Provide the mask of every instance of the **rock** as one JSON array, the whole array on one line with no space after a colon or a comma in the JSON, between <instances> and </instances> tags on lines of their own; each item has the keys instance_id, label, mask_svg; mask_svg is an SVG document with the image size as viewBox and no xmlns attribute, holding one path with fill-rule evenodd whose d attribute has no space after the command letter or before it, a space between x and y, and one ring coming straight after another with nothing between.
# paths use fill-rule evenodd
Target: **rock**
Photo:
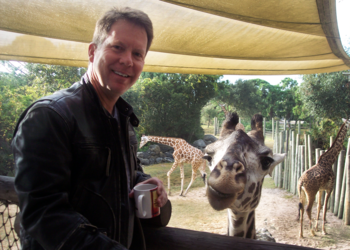
<instances>
[{"instance_id":1,"label":"rock","mask_svg":"<svg viewBox=\"0 0 350 250\"><path fill-rule=\"evenodd\" d=\"M160 146L160 151L164 153L166 152L170 152L172 154L174 151L173 147L166 145L162 144L158 144L159 148Z\"/></svg>"},{"instance_id":2,"label":"rock","mask_svg":"<svg viewBox=\"0 0 350 250\"><path fill-rule=\"evenodd\" d=\"M165 157L172 158L173 160L173 154L169 152L165 152L164 155L165 153Z\"/></svg>"},{"instance_id":3,"label":"rock","mask_svg":"<svg viewBox=\"0 0 350 250\"><path fill-rule=\"evenodd\" d=\"M150 147L149 145L149 150L151 155L154 156L155 156L159 155L160 151L160 147L157 145L151 145Z\"/></svg>"},{"instance_id":4,"label":"rock","mask_svg":"<svg viewBox=\"0 0 350 250\"><path fill-rule=\"evenodd\" d=\"M157 159L155 160L157 164L162 163L163 162L163 158L157 157L159 158L155 158Z\"/></svg>"},{"instance_id":5,"label":"rock","mask_svg":"<svg viewBox=\"0 0 350 250\"><path fill-rule=\"evenodd\" d=\"M150 163L149 159L139 158L142 165L150 165Z\"/></svg>"},{"instance_id":6,"label":"rock","mask_svg":"<svg viewBox=\"0 0 350 250\"><path fill-rule=\"evenodd\" d=\"M164 160L166 162L174 162L174 159L173 158L165 157Z\"/></svg>"},{"instance_id":7,"label":"rock","mask_svg":"<svg viewBox=\"0 0 350 250\"><path fill-rule=\"evenodd\" d=\"M215 136L211 135L204 135L203 140L204 141L206 145L208 145L216 141L217 139Z\"/></svg>"},{"instance_id":8,"label":"rock","mask_svg":"<svg viewBox=\"0 0 350 250\"><path fill-rule=\"evenodd\" d=\"M206 146L206 142L205 144L204 140L200 139L195 141L194 141L192 145L197 148L203 151Z\"/></svg>"},{"instance_id":9,"label":"rock","mask_svg":"<svg viewBox=\"0 0 350 250\"><path fill-rule=\"evenodd\" d=\"M276 241L272 236L270 232L265 228L264 228L257 230L256 235L256 239L262 241L276 242Z\"/></svg>"}]
</instances>

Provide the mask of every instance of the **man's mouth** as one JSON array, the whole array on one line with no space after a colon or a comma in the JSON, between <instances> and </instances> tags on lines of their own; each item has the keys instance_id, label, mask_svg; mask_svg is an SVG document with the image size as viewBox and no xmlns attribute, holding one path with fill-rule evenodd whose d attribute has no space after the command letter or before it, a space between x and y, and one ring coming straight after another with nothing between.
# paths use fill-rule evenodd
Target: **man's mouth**
<instances>
[{"instance_id":1,"label":"man's mouth","mask_svg":"<svg viewBox=\"0 0 350 250\"><path fill-rule=\"evenodd\" d=\"M118 75L126 78L130 77L131 76L118 72L113 70L114 73Z\"/></svg>"}]
</instances>

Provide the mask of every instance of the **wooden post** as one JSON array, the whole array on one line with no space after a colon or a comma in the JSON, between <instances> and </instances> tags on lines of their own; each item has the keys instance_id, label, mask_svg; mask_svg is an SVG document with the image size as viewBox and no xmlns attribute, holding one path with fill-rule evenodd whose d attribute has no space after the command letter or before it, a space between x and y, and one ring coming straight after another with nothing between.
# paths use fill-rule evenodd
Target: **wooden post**
<instances>
[{"instance_id":1,"label":"wooden post","mask_svg":"<svg viewBox=\"0 0 350 250\"><path fill-rule=\"evenodd\" d=\"M272 118L272 139L274 139L274 118Z\"/></svg>"},{"instance_id":2,"label":"wooden post","mask_svg":"<svg viewBox=\"0 0 350 250\"><path fill-rule=\"evenodd\" d=\"M312 144L311 135L308 135L308 144L309 160L309 167L310 169L313 165L312 160L312 152L311 154L312 150Z\"/></svg>"},{"instance_id":3,"label":"wooden post","mask_svg":"<svg viewBox=\"0 0 350 250\"><path fill-rule=\"evenodd\" d=\"M305 164L305 169L304 171L308 169L309 168L308 165L308 138L306 133L304 133L304 143L305 147L304 148L305 159L304 166Z\"/></svg>"},{"instance_id":4,"label":"wooden post","mask_svg":"<svg viewBox=\"0 0 350 250\"><path fill-rule=\"evenodd\" d=\"M265 138L266 134L266 119L264 116L263 121L263 135Z\"/></svg>"},{"instance_id":5,"label":"wooden post","mask_svg":"<svg viewBox=\"0 0 350 250\"><path fill-rule=\"evenodd\" d=\"M284 174L283 171L284 173L284 161L282 161L279 165L279 166L278 187L281 188L283 187L283 182L284 182L283 178ZM284 140L284 131L280 132L280 153L283 153L284 143L283 138Z\"/></svg>"},{"instance_id":6,"label":"wooden post","mask_svg":"<svg viewBox=\"0 0 350 250\"><path fill-rule=\"evenodd\" d=\"M217 117L214 117L214 135L217 135Z\"/></svg>"},{"instance_id":7,"label":"wooden post","mask_svg":"<svg viewBox=\"0 0 350 250\"><path fill-rule=\"evenodd\" d=\"M342 150L339 155L338 160L338 164L336 182L335 196L334 215L336 216L338 215L340 198L341 189L343 172L344 172L344 160L345 150Z\"/></svg>"},{"instance_id":8,"label":"wooden post","mask_svg":"<svg viewBox=\"0 0 350 250\"><path fill-rule=\"evenodd\" d=\"M295 132L293 131L291 131L292 140L291 149L291 155L290 159L291 163L291 179L290 192L293 193L294 193L294 189L295 185L294 183L295 167Z\"/></svg>"},{"instance_id":9,"label":"wooden post","mask_svg":"<svg viewBox=\"0 0 350 250\"><path fill-rule=\"evenodd\" d=\"M286 119L284 119L284 129L283 129L285 132L286 128Z\"/></svg>"},{"instance_id":10,"label":"wooden post","mask_svg":"<svg viewBox=\"0 0 350 250\"><path fill-rule=\"evenodd\" d=\"M299 119L298 124L298 134L300 134L300 130L301 122Z\"/></svg>"},{"instance_id":11,"label":"wooden post","mask_svg":"<svg viewBox=\"0 0 350 250\"><path fill-rule=\"evenodd\" d=\"M289 144L289 130L285 130L286 138L286 148L285 152L287 153L286 155L286 159L284 161L284 177L283 188L287 190L290 188L288 188L289 184L289 163L288 165L289 159L289 154L288 150Z\"/></svg>"},{"instance_id":12,"label":"wooden post","mask_svg":"<svg viewBox=\"0 0 350 250\"><path fill-rule=\"evenodd\" d=\"M342 185L341 189L339 205L338 212L338 218L341 219L345 217L343 217L344 209L345 198L346 182L347 172L347 168L344 167L344 173L342 181Z\"/></svg>"},{"instance_id":13,"label":"wooden post","mask_svg":"<svg viewBox=\"0 0 350 250\"><path fill-rule=\"evenodd\" d=\"M350 154L348 154L347 159L345 167L347 170L346 190L345 204L344 207L344 221L345 225L350 225ZM350 140L349 139L348 148L347 150L349 151L350 144Z\"/></svg>"},{"instance_id":14,"label":"wooden post","mask_svg":"<svg viewBox=\"0 0 350 250\"><path fill-rule=\"evenodd\" d=\"M334 186L333 189L333 190L331 194L330 201L331 199L330 204L330 208L331 212L333 212L334 214L335 208L335 197L336 181ZM336 179L337 175L338 163L340 155L338 155L338 162L337 159L333 165L333 171Z\"/></svg>"}]
</instances>

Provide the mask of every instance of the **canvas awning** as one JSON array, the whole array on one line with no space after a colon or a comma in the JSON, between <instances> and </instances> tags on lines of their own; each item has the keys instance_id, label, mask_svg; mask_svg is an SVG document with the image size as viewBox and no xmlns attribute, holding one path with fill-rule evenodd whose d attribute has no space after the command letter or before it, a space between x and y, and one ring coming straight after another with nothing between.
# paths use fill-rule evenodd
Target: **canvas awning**
<instances>
[{"instance_id":1,"label":"canvas awning","mask_svg":"<svg viewBox=\"0 0 350 250\"><path fill-rule=\"evenodd\" d=\"M350 59L344 51L341 44L337 25L335 0L222 0L218 1L206 0L169 0L165 1L151 0L48 0L0 0L0 59L86 67L88 63L87 49L92 37L96 20L112 6L128 6L145 11L154 23L155 38L146 60L144 71L172 73L258 75L308 74L346 70L350 68Z\"/></svg>"}]
</instances>

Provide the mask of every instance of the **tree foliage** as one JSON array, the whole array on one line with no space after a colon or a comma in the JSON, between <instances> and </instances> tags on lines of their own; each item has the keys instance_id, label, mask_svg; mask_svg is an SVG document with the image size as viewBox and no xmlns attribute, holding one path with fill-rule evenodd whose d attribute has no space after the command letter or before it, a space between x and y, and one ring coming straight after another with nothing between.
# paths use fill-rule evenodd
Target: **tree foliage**
<instances>
[{"instance_id":1,"label":"tree foliage","mask_svg":"<svg viewBox=\"0 0 350 250\"><path fill-rule=\"evenodd\" d=\"M300 96L302 100L303 104L309 115L321 119L327 118L334 121L339 120L342 118L348 118L350 114L350 84L348 83L347 76L339 72L334 72L332 73L328 73L304 75L303 80L304 80L299 89Z\"/></svg>"},{"instance_id":2,"label":"tree foliage","mask_svg":"<svg viewBox=\"0 0 350 250\"><path fill-rule=\"evenodd\" d=\"M174 74L167 74L143 73L139 81L123 96L128 102L132 104L140 120L139 134L144 133L150 135L166 136L183 138L188 141L194 140L202 137L204 133L200 121L201 110L211 98L215 96L217 88L220 83L218 82L219 76L210 75Z\"/></svg>"},{"instance_id":3,"label":"tree foliage","mask_svg":"<svg viewBox=\"0 0 350 250\"><path fill-rule=\"evenodd\" d=\"M10 63L2 61L1 64L9 69L11 73L0 72L0 175L13 175L13 160L12 151L10 145L12 139L12 135L18 119L21 113L34 101L40 98L40 97L48 95L59 89L67 87L74 82L68 82L79 80L85 69L81 68L35 64L26 64L23 66L15 66Z\"/></svg>"}]
</instances>

